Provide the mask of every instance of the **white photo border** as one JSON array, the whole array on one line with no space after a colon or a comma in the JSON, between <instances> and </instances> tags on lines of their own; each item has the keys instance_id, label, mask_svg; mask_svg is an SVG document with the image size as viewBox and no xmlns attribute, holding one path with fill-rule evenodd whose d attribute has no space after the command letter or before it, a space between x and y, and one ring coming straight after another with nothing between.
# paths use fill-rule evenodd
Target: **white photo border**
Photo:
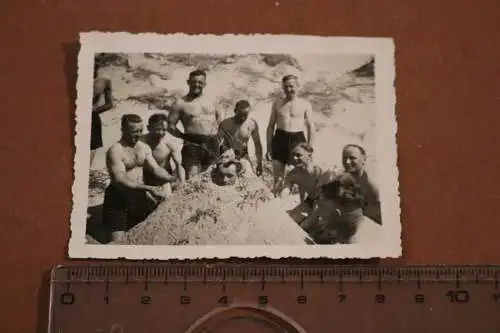
<instances>
[{"instance_id":1,"label":"white photo border","mask_svg":"<svg viewBox=\"0 0 500 333\"><path fill-rule=\"evenodd\" d=\"M256 35L198 35L176 34L163 35L151 33L136 34L121 32L116 33L102 32L82 32L80 36L80 49L78 60L75 143L73 197L73 207L70 220L71 235L69 240L68 253L70 258L125 259L143 260L148 259L164 260L171 259L198 259L253 258L264 257L273 259L286 258L323 258L342 259L394 258L402 256L399 184L398 179L396 134L397 130L395 107L395 47L393 38L367 37L330 37L295 35L272 35L268 34ZM169 246L115 245L98 245L86 244L85 238L88 197L91 119L89 111L92 107L93 71L94 54L101 53L186 53L243 54L247 53L336 54L371 54L375 56L375 81L377 129L377 152L379 183L384 239L377 244L319 245L242 245L200 246L178 245Z\"/></svg>"}]
</instances>

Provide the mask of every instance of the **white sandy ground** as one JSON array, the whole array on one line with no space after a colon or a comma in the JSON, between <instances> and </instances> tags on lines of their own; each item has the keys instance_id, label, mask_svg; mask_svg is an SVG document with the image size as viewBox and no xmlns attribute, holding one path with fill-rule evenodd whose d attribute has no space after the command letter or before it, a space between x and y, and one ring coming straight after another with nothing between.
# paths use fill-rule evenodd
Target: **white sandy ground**
<instances>
[{"instance_id":1,"label":"white sandy ground","mask_svg":"<svg viewBox=\"0 0 500 333\"><path fill-rule=\"evenodd\" d=\"M368 156L367 168L370 175L376 179L377 160L373 153L376 147L375 126L375 110L373 81L364 79L358 80L363 85L348 87L351 79L344 74L357 68L369 60L369 56L306 56L296 57L302 70L283 64L272 67L265 64L256 56L251 55L238 58L230 63L213 67L213 62L208 61L208 66L213 68L208 73L206 93L214 97L217 101L218 107L224 107L227 116L231 116L234 103L241 98L248 99L252 105L253 110L251 115L258 123L265 154L266 142L266 129L272 102L271 94L279 93L281 77L286 74L296 74L300 77L303 96L312 101L317 129L315 144L314 162L326 168L341 165L341 151L343 146L349 143L361 144L367 150ZM159 91L168 91L164 94L178 96L187 92L186 80L189 72L196 67L166 60L156 54L146 58L141 54L127 54L129 69L121 66L108 66L101 69L100 75L112 80L115 108L102 114L104 147L97 152L92 170L105 171L105 151L120 138L120 117L126 113L135 113L141 116L146 124L149 117L156 112L169 113L149 104L126 99L129 97ZM89 194L89 206L95 206L102 203L104 193L90 189ZM290 209L298 203L298 196L293 196L282 200L280 204L284 210ZM254 153L254 147L251 141L248 146L252 157ZM182 141L167 135L181 147ZM142 78L136 78L143 73Z\"/></svg>"}]
</instances>

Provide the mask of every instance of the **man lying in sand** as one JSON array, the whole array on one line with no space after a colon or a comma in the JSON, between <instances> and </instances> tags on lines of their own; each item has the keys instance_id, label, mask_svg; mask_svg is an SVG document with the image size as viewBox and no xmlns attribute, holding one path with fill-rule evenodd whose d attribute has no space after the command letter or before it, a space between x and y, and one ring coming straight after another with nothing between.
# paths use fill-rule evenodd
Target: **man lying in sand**
<instances>
[{"instance_id":1,"label":"man lying in sand","mask_svg":"<svg viewBox=\"0 0 500 333\"><path fill-rule=\"evenodd\" d=\"M330 212L329 216L323 219L323 222L313 237L317 243L324 244L333 244L337 243L346 244L367 244L377 242L382 240L382 227L377 223L363 214L363 197L361 185L351 173L342 173L331 182L322 186L322 196L333 203L337 213Z\"/></svg>"},{"instance_id":2,"label":"man lying in sand","mask_svg":"<svg viewBox=\"0 0 500 333\"><path fill-rule=\"evenodd\" d=\"M151 116L148 121L148 133L141 137L141 141L147 144L151 148L153 156L157 163L166 170L170 174L174 173L171 162L175 164L177 179L180 183L185 182L185 171L182 165L180 150L176 147L174 143L170 141L166 138L167 128L167 115L160 113L158 113ZM143 168L143 180L146 185L159 186L164 186L168 195L171 191L171 183L164 183L161 179L157 179L148 168Z\"/></svg>"},{"instance_id":3,"label":"man lying in sand","mask_svg":"<svg viewBox=\"0 0 500 333\"><path fill-rule=\"evenodd\" d=\"M230 149L222 154L218 162L212 171L211 176L214 183L220 186L234 185L238 178L246 178L251 177L256 175L252 172L252 167L250 163L247 159L237 159L234 150Z\"/></svg>"},{"instance_id":4,"label":"man lying in sand","mask_svg":"<svg viewBox=\"0 0 500 333\"><path fill-rule=\"evenodd\" d=\"M251 110L249 102L245 100L241 100L236 103L234 111L234 116L223 120L219 128L219 133L220 141L222 141L221 151L223 152L233 148L237 159L244 158L250 160L248 150L248 144L250 137L254 141L257 164L256 169L256 173L259 177L262 173L263 167L262 163L263 155L263 151L257 122L253 119L249 118L249 114Z\"/></svg>"},{"instance_id":5,"label":"man lying in sand","mask_svg":"<svg viewBox=\"0 0 500 333\"><path fill-rule=\"evenodd\" d=\"M352 144L344 146L342 153L342 160L345 171L350 173L357 181L361 187L361 192L363 196L363 210L365 215L379 224L382 224L380 201L378 189L376 185L368 175L365 169L366 156L366 152L364 148L358 145Z\"/></svg>"},{"instance_id":6,"label":"man lying in sand","mask_svg":"<svg viewBox=\"0 0 500 333\"><path fill-rule=\"evenodd\" d=\"M173 182L176 178L168 173L164 168L160 167L153 157L150 147L144 143L140 141L143 131L143 123L140 116L133 114L122 115L121 124L122 135L120 140L109 148L106 155L106 164L111 181L105 192L103 207L103 223L110 228L112 241L122 241L126 231L149 215L154 209L158 203L165 195L162 188L138 183L137 171L141 172L144 166L155 178L164 182Z\"/></svg>"},{"instance_id":7,"label":"man lying in sand","mask_svg":"<svg viewBox=\"0 0 500 333\"><path fill-rule=\"evenodd\" d=\"M315 130L312 118L312 107L309 102L296 96L299 85L298 78L294 75L288 75L282 78L282 86L285 96L279 98L273 103L270 117L267 129L267 152L266 157L273 160L274 192L280 187L283 180L286 165L291 164L290 156L292 148L299 143L306 142L312 147ZM307 140L304 134L304 127L307 127Z\"/></svg>"},{"instance_id":8,"label":"man lying in sand","mask_svg":"<svg viewBox=\"0 0 500 333\"><path fill-rule=\"evenodd\" d=\"M100 118L100 114L113 108L112 87L111 81L108 79L102 78L98 76L99 66L98 60L96 58L94 65L93 99L92 108L91 137L91 145L90 168L92 166L97 149L101 148L103 146L102 133L102 123Z\"/></svg>"},{"instance_id":9,"label":"man lying in sand","mask_svg":"<svg viewBox=\"0 0 500 333\"><path fill-rule=\"evenodd\" d=\"M301 203L289 213L293 213L295 220L306 229L312 221L303 215L312 216L317 207L319 196L320 187L332 180L338 172L337 170L324 170L319 166L315 165L312 158L313 148L309 145L305 143L300 143L293 148L291 154L292 158L292 162L295 167L286 176L283 183L283 187L278 190L278 196L288 195L294 186L298 187L299 194Z\"/></svg>"},{"instance_id":10,"label":"man lying in sand","mask_svg":"<svg viewBox=\"0 0 500 333\"><path fill-rule=\"evenodd\" d=\"M189 89L188 94L174 103L169 113L168 120L168 131L174 136L184 140L184 145L181 151L182 157L182 163L186 171L186 175L188 179L205 170L216 161L219 153L218 128L223 116L222 112L214 108L213 100L203 94L203 90L206 85L206 72L199 70L195 70L189 74L187 82ZM179 120L182 124L184 129L184 133L180 132L177 126Z\"/></svg>"}]
</instances>

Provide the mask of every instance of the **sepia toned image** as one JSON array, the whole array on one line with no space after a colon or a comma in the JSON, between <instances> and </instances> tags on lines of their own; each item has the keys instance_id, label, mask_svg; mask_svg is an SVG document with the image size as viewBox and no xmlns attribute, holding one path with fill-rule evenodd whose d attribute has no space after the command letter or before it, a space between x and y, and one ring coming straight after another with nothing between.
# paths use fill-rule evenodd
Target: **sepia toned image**
<instances>
[{"instance_id":1,"label":"sepia toned image","mask_svg":"<svg viewBox=\"0 0 500 333\"><path fill-rule=\"evenodd\" d=\"M256 257L347 258L398 257L401 252L394 90L394 46L391 39L256 35L252 36L175 35L82 33L77 89L75 177L69 251L71 257L146 259Z\"/></svg>"}]
</instances>

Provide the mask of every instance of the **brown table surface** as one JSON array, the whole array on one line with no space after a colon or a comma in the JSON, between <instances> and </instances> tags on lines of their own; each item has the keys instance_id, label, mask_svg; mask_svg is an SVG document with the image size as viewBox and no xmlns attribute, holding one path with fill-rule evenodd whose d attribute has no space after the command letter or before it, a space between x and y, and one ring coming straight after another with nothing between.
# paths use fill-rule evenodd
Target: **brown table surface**
<instances>
[{"instance_id":1,"label":"brown table surface","mask_svg":"<svg viewBox=\"0 0 500 333\"><path fill-rule=\"evenodd\" d=\"M0 102L2 113L0 137L2 186L0 247L4 253L2 260L0 332L43 332L46 324L47 287L43 287L48 269L57 264L68 262L66 251L71 203L73 144L72 140L78 32L91 30L170 33L295 33L321 35L394 37L396 44L396 78L400 183L402 206L404 256L401 260L380 261L381 264L500 264L500 221L496 215L500 202L500 98L500 2L496 0L459 1L455 0L375 0L313 1L283 0L278 2L261 0L237 1L230 0L208 1L133 1L1 0L0 5L0 34L4 49L1 53Z\"/></svg>"}]
</instances>

